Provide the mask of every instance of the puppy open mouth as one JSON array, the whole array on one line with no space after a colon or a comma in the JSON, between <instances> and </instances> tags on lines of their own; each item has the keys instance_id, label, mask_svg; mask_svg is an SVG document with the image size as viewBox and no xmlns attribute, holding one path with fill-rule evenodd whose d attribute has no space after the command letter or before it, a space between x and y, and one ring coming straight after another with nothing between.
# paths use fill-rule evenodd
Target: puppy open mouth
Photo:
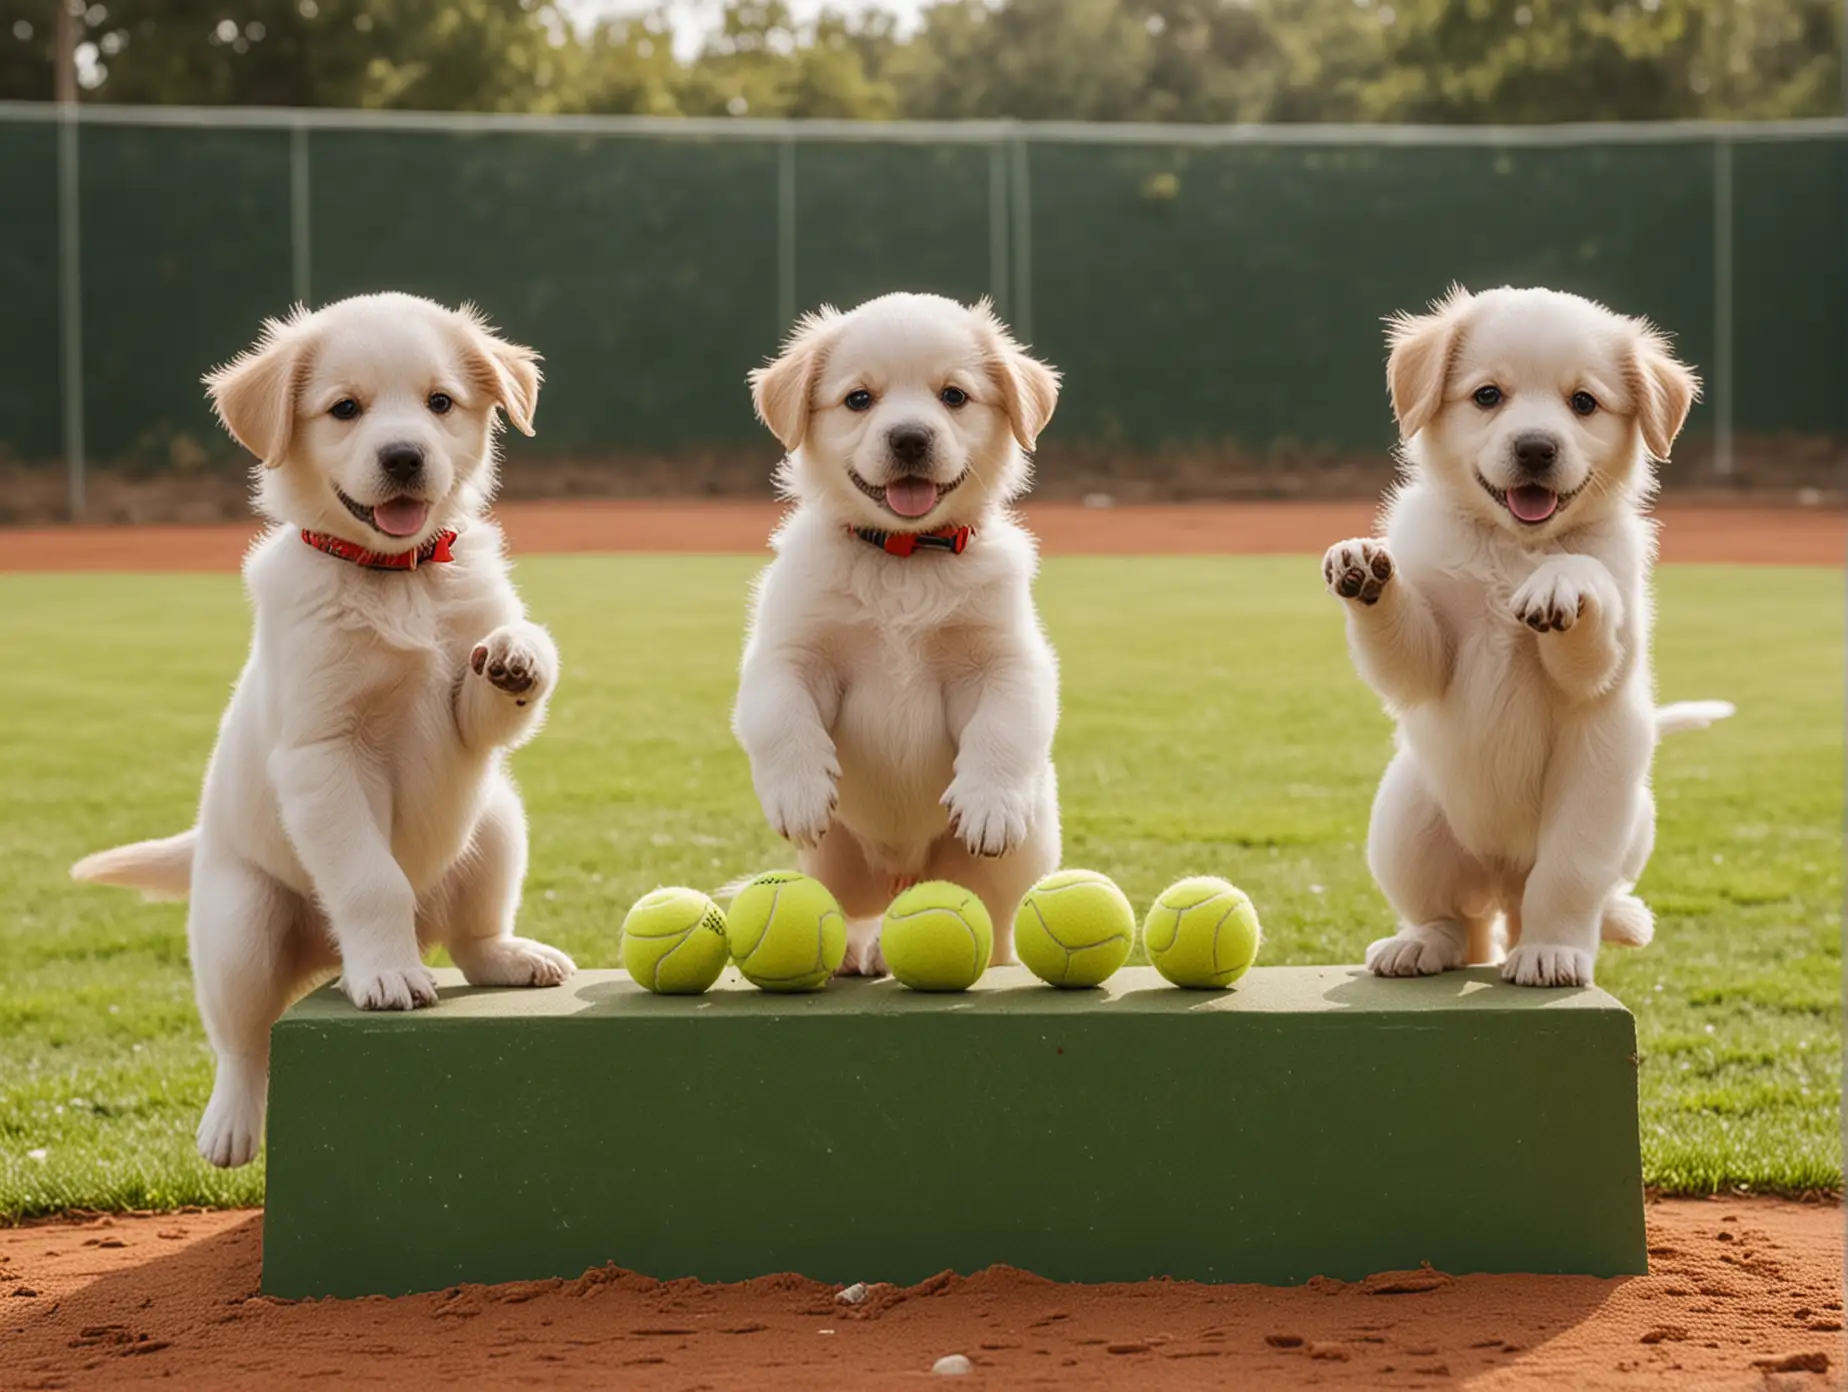
<instances>
[{"instance_id":1,"label":"puppy open mouth","mask_svg":"<svg viewBox=\"0 0 1848 1392\"><path fill-rule=\"evenodd\" d=\"M955 490L967 476L967 471L947 483L941 484L921 476L905 475L882 486L871 484L850 468L847 472L854 483L861 491L900 518L913 519L924 517L947 495Z\"/></svg>"},{"instance_id":2,"label":"puppy open mouth","mask_svg":"<svg viewBox=\"0 0 1848 1392\"><path fill-rule=\"evenodd\" d=\"M385 535L395 537L412 536L424 527L430 510L430 503L406 496L398 496L374 505L361 504L336 487L335 492L342 503L355 518Z\"/></svg>"},{"instance_id":3,"label":"puppy open mouth","mask_svg":"<svg viewBox=\"0 0 1848 1392\"><path fill-rule=\"evenodd\" d=\"M1562 494L1540 485L1527 484L1505 489L1493 486L1477 471L1476 480L1488 494L1513 517L1524 525L1537 526L1551 520L1577 496L1583 487Z\"/></svg>"}]
</instances>

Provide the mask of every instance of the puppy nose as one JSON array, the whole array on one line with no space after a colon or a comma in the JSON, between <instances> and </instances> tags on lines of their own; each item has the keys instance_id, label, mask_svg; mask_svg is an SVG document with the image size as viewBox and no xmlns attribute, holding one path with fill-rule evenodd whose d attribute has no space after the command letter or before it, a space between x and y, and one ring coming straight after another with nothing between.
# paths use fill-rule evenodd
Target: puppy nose
<instances>
[{"instance_id":1,"label":"puppy nose","mask_svg":"<svg viewBox=\"0 0 1848 1392\"><path fill-rule=\"evenodd\" d=\"M423 451L418 446L400 443L385 446L380 449L378 457L379 466L388 478L397 483L409 483L420 474L424 462Z\"/></svg>"},{"instance_id":2,"label":"puppy nose","mask_svg":"<svg viewBox=\"0 0 1848 1392\"><path fill-rule=\"evenodd\" d=\"M1528 432L1520 435L1515 439L1513 448L1517 463L1525 470L1534 473L1541 473L1551 468L1557 460L1558 442L1555 436L1541 432Z\"/></svg>"},{"instance_id":3,"label":"puppy nose","mask_svg":"<svg viewBox=\"0 0 1848 1392\"><path fill-rule=\"evenodd\" d=\"M934 432L926 427L915 425L899 425L888 433L888 444L891 454L903 464L915 466L923 462L929 454L934 438Z\"/></svg>"}]
</instances>

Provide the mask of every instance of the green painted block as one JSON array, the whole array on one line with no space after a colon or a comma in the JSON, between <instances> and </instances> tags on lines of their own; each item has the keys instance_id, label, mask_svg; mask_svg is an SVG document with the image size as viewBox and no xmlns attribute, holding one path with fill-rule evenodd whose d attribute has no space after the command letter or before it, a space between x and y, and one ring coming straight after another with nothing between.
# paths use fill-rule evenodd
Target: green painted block
<instances>
[{"instance_id":1,"label":"green painted block","mask_svg":"<svg viewBox=\"0 0 1848 1392\"><path fill-rule=\"evenodd\" d=\"M1172 1278L1283 1283L1431 1264L1452 1272L1642 1273L1646 1270L1633 1017L1602 990L1520 990L1482 969L1411 981L1380 981L1351 966L1257 968L1226 994L1178 991L1147 969L1124 970L1099 991L1055 992L1015 968L996 969L966 995L920 995L888 982L840 982L809 996L762 994L730 972L703 998L650 997L619 972L584 972L554 991L471 990L442 972L442 1003L415 1015L361 1014L330 989L303 1000L274 1029L263 1288L276 1296L393 1294L466 1283L573 1275L606 1261L662 1278L741 1279L790 1269L822 1280L905 1282L1004 1262L1068 1282Z\"/></svg>"}]
</instances>

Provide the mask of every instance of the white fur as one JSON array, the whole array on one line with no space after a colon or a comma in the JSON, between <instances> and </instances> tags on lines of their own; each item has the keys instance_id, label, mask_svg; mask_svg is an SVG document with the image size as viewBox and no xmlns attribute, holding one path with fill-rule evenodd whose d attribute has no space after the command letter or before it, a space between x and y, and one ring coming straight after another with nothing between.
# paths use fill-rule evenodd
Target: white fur
<instances>
[{"instance_id":1,"label":"white fur","mask_svg":"<svg viewBox=\"0 0 1848 1392\"><path fill-rule=\"evenodd\" d=\"M539 377L530 352L493 338L477 315L401 294L355 298L271 324L253 350L207 379L227 428L264 460L258 506L280 524L253 547L243 569L255 616L252 650L221 723L194 829L174 838L102 852L74 866L75 877L191 897L188 933L198 1004L218 1062L214 1088L197 1136L202 1156L221 1167L247 1164L259 1146L266 1097L269 1028L293 998L337 969L349 997L364 1009L408 1009L435 1003L437 988L420 950L440 942L475 985L556 985L574 969L564 953L512 935L526 860L526 820L503 755L536 733L559 672L552 638L526 617L509 578L498 530L479 516L492 489L497 408L528 430ZM301 526L332 532L373 551L407 551L445 528L460 529L453 560L406 572L369 570L304 545ZM336 485L361 504L414 495L431 505L416 535L390 538L353 515L333 493ZM403 441L425 450L423 478L404 486L381 473L378 448ZM332 402L351 396L365 409L351 422L327 415ZM441 417L427 403L440 390L456 403Z\"/></svg>"},{"instance_id":2,"label":"white fur","mask_svg":"<svg viewBox=\"0 0 1848 1392\"><path fill-rule=\"evenodd\" d=\"M1426 974L1493 958L1498 923L1507 946L1503 977L1525 986L1589 985L1600 940L1642 945L1654 934L1650 911L1632 892L1654 845L1651 757L1659 736L1731 714L1722 701L1655 708L1648 650L1654 530L1641 511L1652 489L1651 456L1664 457L1695 395L1696 381L1652 328L1577 297L1544 290L1501 289L1474 297L1457 290L1428 315L1394 321L1389 375L1408 477L1388 503L1384 538L1339 542L1324 558L1324 580L1344 600L1354 665L1398 719L1398 751L1375 797L1368 862L1402 922L1397 934L1369 947L1367 965L1381 976ZM1543 524L1523 523L1491 492L1518 484L1514 439L1540 430L1559 442L1553 482L1566 504ZM1504 399L1485 410L1475 393L1492 384ZM1598 403L1588 416L1571 406L1582 390Z\"/></svg>"},{"instance_id":3,"label":"white fur","mask_svg":"<svg viewBox=\"0 0 1848 1392\"><path fill-rule=\"evenodd\" d=\"M797 505L771 542L777 554L756 588L733 722L769 824L798 847L798 866L830 887L849 916L847 974L879 974L878 921L896 890L920 879L951 879L980 895L996 926L995 961L1010 961L1012 919L1027 887L1059 864L1060 832L1052 746L1058 713L1056 662L1031 600L1036 546L1006 509L1027 483L1026 455L1057 401L1057 374L1026 356L983 304L972 309L935 296L889 295L842 315L830 310L802 321L779 360L752 376L756 407L789 452L780 478ZM976 533L963 555L929 551L893 557L849 533L849 523L890 531L971 525ZM875 488L907 473L954 485L924 517L900 519L853 482L849 469ZM916 426L934 431L935 445L924 463L901 463L889 449L892 429ZM940 395L948 385L968 394L967 404L947 406ZM842 404L857 389L874 398L863 412Z\"/></svg>"}]
</instances>

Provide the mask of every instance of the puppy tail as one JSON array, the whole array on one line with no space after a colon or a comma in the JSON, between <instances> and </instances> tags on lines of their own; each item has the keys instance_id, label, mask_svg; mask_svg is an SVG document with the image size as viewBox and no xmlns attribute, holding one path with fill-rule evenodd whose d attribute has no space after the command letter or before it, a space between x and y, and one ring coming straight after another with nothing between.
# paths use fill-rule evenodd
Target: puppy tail
<instances>
[{"instance_id":1,"label":"puppy tail","mask_svg":"<svg viewBox=\"0 0 1848 1392\"><path fill-rule=\"evenodd\" d=\"M1681 732L1705 728L1734 714L1735 708L1732 703L1719 700L1676 702L1659 708L1656 712L1657 739Z\"/></svg>"},{"instance_id":2,"label":"puppy tail","mask_svg":"<svg viewBox=\"0 0 1848 1392\"><path fill-rule=\"evenodd\" d=\"M723 904L728 904L755 876L748 874L738 877L722 885L711 892L711 897Z\"/></svg>"},{"instance_id":3,"label":"puppy tail","mask_svg":"<svg viewBox=\"0 0 1848 1392\"><path fill-rule=\"evenodd\" d=\"M174 836L117 847L88 856L73 866L70 873L75 880L142 890L146 898L154 900L184 899L189 893L197 829L193 828Z\"/></svg>"}]
</instances>

